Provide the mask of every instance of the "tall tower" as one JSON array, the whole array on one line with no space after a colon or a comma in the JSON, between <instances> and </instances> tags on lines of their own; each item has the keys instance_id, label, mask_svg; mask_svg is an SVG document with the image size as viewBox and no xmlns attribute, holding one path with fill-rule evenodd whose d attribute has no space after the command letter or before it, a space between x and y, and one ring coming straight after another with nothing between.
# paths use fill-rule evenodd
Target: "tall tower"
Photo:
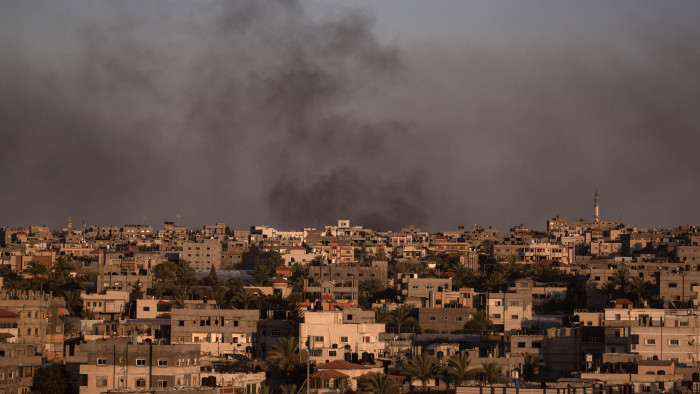
<instances>
[{"instance_id":1,"label":"tall tower","mask_svg":"<svg viewBox=\"0 0 700 394\"><path fill-rule=\"evenodd\" d=\"M600 219L599 206L600 208L599 195L597 189L595 194L594 201L594 223L598 224Z\"/></svg>"},{"instance_id":2,"label":"tall tower","mask_svg":"<svg viewBox=\"0 0 700 394\"><path fill-rule=\"evenodd\" d=\"M67 231L69 234L72 233L72 217L70 216L68 217L67 226Z\"/></svg>"}]
</instances>

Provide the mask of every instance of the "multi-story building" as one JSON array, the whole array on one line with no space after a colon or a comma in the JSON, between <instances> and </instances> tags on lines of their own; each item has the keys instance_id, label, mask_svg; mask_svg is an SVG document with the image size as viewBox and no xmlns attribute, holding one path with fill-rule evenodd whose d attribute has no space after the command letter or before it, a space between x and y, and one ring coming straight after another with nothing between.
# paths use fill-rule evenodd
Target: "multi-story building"
<instances>
[{"instance_id":1,"label":"multi-story building","mask_svg":"<svg viewBox=\"0 0 700 394\"><path fill-rule=\"evenodd\" d=\"M452 291L452 280L449 278L419 278L417 274L410 274L401 274L398 282L399 298L404 301L408 298L420 298L427 299L431 291Z\"/></svg>"},{"instance_id":2,"label":"multi-story building","mask_svg":"<svg viewBox=\"0 0 700 394\"><path fill-rule=\"evenodd\" d=\"M200 242L184 242L179 256L181 260L185 260L189 262L191 267L198 270L210 269L213 265L217 269L221 269L222 255L222 245L220 239L204 239Z\"/></svg>"},{"instance_id":3,"label":"multi-story building","mask_svg":"<svg viewBox=\"0 0 700 394\"><path fill-rule=\"evenodd\" d=\"M214 301L187 301L184 308L171 310L171 343L196 343L201 345L202 352L215 355L232 354L236 353L243 354L254 354L254 344L260 318L260 310L219 309Z\"/></svg>"},{"instance_id":4,"label":"multi-story building","mask_svg":"<svg viewBox=\"0 0 700 394\"><path fill-rule=\"evenodd\" d=\"M96 319L102 319L115 320L125 314L129 314L127 307L129 300L129 292L127 291L108 290L102 294L97 293L89 294L84 291L81 294L81 298L85 309L92 312Z\"/></svg>"},{"instance_id":5,"label":"multi-story building","mask_svg":"<svg viewBox=\"0 0 700 394\"><path fill-rule=\"evenodd\" d=\"M487 311L492 322L499 327L502 327L504 333L511 333L515 331L520 330L524 327L528 327L532 318L532 303L531 294L526 293L504 292L499 293L487 293Z\"/></svg>"},{"instance_id":6,"label":"multi-story building","mask_svg":"<svg viewBox=\"0 0 700 394\"><path fill-rule=\"evenodd\" d=\"M30 344L20 344L0 343L0 393L11 394L28 394L31 389L34 374L42 366L42 358L41 351L37 351L37 346Z\"/></svg>"},{"instance_id":7,"label":"multi-story building","mask_svg":"<svg viewBox=\"0 0 700 394\"><path fill-rule=\"evenodd\" d=\"M50 361L61 361L63 354L63 346L64 336L63 331L64 325L63 316L67 313L63 299L53 297L49 294L35 291L9 290L0 291L0 304L5 310L17 314L17 335L16 342L40 345L44 357Z\"/></svg>"},{"instance_id":8,"label":"multi-story building","mask_svg":"<svg viewBox=\"0 0 700 394\"><path fill-rule=\"evenodd\" d=\"M373 261L371 266L343 265L335 265L309 266L309 278L313 278L319 282L324 280L333 281L340 281L357 280L358 282L365 281L376 280L382 288L386 286L387 280L388 263L385 261Z\"/></svg>"},{"instance_id":9,"label":"multi-story building","mask_svg":"<svg viewBox=\"0 0 700 394\"><path fill-rule=\"evenodd\" d=\"M302 348L310 348L310 360L320 363L336 360L342 360L375 359L383 347L383 343L379 341L379 335L385 333L385 324L375 323L373 311L363 311L359 309L350 309L339 311L304 312L303 322L299 325L300 336L302 341Z\"/></svg>"},{"instance_id":10,"label":"multi-story building","mask_svg":"<svg viewBox=\"0 0 700 394\"><path fill-rule=\"evenodd\" d=\"M126 339L110 339L102 341L93 341L77 346L73 354L67 357L67 364L72 364L72 370L79 369L81 394L97 394L112 390L146 390L150 388L174 388L199 387L200 355L200 346L195 344L154 345L150 344L134 344Z\"/></svg>"}]
</instances>

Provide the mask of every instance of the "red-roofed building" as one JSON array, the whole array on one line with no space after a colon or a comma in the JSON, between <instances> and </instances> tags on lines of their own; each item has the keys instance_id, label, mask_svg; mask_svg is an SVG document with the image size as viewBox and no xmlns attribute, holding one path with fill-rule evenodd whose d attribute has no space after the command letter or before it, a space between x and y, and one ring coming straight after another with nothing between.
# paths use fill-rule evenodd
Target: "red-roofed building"
<instances>
[{"instance_id":1,"label":"red-roofed building","mask_svg":"<svg viewBox=\"0 0 700 394\"><path fill-rule=\"evenodd\" d=\"M369 373L383 373L382 368L377 366L369 366L361 365L342 360L335 360L330 362L318 365L314 368L318 371L311 375L311 388L321 393L341 392L347 389L357 390L357 382L360 377Z\"/></svg>"},{"instance_id":2,"label":"red-roofed building","mask_svg":"<svg viewBox=\"0 0 700 394\"><path fill-rule=\"evenodd\" d=\"M1 342L6 343L12 343L16 342L16 338L18 334L18 322L19 316L18 314L4 309L0 309L0 338Z\"/></svg>"}]
</instances>

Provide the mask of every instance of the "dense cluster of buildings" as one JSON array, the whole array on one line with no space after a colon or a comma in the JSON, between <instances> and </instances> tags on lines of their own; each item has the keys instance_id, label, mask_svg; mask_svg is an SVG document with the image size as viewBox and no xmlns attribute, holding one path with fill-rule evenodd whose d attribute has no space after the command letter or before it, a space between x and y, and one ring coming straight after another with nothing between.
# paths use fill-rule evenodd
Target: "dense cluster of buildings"
<instances>
[{"instance_id":1,"label":"dense cluster of buildings","mask_svg":"<svg viewBox=\"0 0 700 394\"><path fill-rule=\"evenodd\" d=\"M546 232L516 226L507 233L477 226L432 234L414 227L384 232L351 225L348 219L324 228L283 231L260 225L245 231L231 229L223 223L192 230L169 222L157 231L149 225L74 228L72 220L59 232L44 226L0 229L0 264L6 273L0 282L0 393L17 394L31 391L33 377L45 362L65 364L72 387L81 393L168 391L215 393L257 393L280 382L265 362L285 339L293 338L308 357L298 357L311 365L302 382L318 393L358 390L358 379L368 374L387 374L405 391L422 384L403 372L402 365L413 356L428 352L440 366L457 354L468 354L472 368L495 363L503 375L503 390L581 390L585 392L700 392L700 233L694 225L668 230L644 229L600 219L597 193L592 221L570 221L558 216L548 221ZM167 279L161 267L185 264L193 269L193 291L167 287L169 281L181 281L182 271ZM68 262L67 277L80 285L78 290L51 291L56 266ZM483 392L484 377L460 382L457 392ZM448 378L436 378L424 383L435 390L453 389Z\"/></svg>"}]
</instances>

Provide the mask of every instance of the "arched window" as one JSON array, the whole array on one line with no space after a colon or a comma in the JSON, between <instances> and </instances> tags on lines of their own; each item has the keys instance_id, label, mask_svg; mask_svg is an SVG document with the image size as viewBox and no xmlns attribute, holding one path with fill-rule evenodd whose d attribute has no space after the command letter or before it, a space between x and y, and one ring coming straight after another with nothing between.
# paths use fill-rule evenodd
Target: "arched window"
<instances>
[{"instance_id":1,"label":"arched window","mask_svg":"<svg viewBox=\"0 0 700 394\"><path fill-rule=\"evenodd\" d=\"M146 380L142 378L140 378L136 380L136 387L145 387L146 385Z\"/></svg>"},{"instance_id":2,"label":"arched window","mask_svg":"<svg viewBox=\"0 0 700 394\"><path fill-rule=\"evenodd\" d=\"M657 375L665 375L665 371L663 370L658 370L657 373Z\"/></svg>"},{"instance_id":3,"label":"arched window","mask_svg":"<svg viewBox=\"0 0 700 394\"><path fill-rule=\"evenodd\" d=\"M13 369L9 369L8 372L8 379L13 379L14 377L14 371Z\"/></svg>"}]
</instances>

